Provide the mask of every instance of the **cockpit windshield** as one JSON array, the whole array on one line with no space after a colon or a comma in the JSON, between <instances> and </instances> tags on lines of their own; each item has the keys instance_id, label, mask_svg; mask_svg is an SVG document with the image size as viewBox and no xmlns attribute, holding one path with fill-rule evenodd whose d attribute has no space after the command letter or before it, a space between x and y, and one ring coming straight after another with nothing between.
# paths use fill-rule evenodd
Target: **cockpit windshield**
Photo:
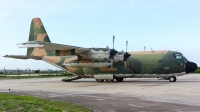
<instances>
[{"instance_id":1,"label":"cockpit windshield","mask_svg":"<svg viewBox=\"0 0 200 112\"><path fill-rule=\"evenodd\" d=\"M180 59L183 58L183 55L178 53L175 53L174 56L176 59Z\"/></svg>"},{"instance_id":2,"label":"cockpit windshield","mask_svg":"<svg viewBox=\"0 0 200 112\"><path fill-rule=\"evenodd\" d=\"M186 64L187 60L183 54L179 53L175 53L174 56L176 59L184 59L184 60Z\"/></svg>"}]
</instances>

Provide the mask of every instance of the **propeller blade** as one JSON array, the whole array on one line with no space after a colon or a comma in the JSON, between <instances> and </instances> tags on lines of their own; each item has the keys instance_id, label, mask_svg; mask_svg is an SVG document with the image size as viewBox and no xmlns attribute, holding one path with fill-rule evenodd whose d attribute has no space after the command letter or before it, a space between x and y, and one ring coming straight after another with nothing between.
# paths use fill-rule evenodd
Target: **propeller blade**
<instances>
[{"instance_id":1,"label":"propeller blade","mask_svg":"<svg viewBox=\"0 0 200 112\"><path fill-rule=\"evenodd\" d=\"M126 69L126 65L127 61L125 61L125 66L124 64L125 67L125 71Z\"/></svg>"},{"instance_id":2,"label":"propeller blade","mask_svg":"<svg viewBox=\"0 0 200 112\"><path fill-rule=\"evenodd\" d=\"M128 41L126 41L126 53L127 51Z\"/></svg>"},{"instance_id":3,"label":"propeller blade","mask_svg":"<svg viewBox=\"0 0 200 112\"><path fill-rule=\"evenodd\" d=\"M115 37L113 34L113 48L114 50L114 45Z\"/></svg>"},{"instance_id":4,"label":"propeller blade","mask_svg":"<svg viewBox=\"0 0 200 112\"><path fill-rule=\"evenodd\" d=\"M111 68L113 68L113 59L111 59Z\"/></svg>"},{"instance_id":5,"label":"propeller blade","mask_svg":"<svg viewBox=\"0 0 200 112\"><path fill-rule=\"evenodd\" d=\"M128 42L127 40L126 43L126 52L122 51L123 56L124 56L123 60L124 62L124 66L126 70L127 59L131 56L127 51L128 43Z\"/></svg>"},{"instance_id":6,"label":"propeller blade","mask_svg":"<svg viewBox=\"0 0 200 112\"><path fill-rule=\"evenodd\" d=\"M118 57L118 53L117 55L118 51L117 52L114 48L115 36L113 34L113 49L110 49L107 45L107 48L110 54L109 58L111 59L111 69L113 66L114 57Z\"/></svg>"}]
</instances>

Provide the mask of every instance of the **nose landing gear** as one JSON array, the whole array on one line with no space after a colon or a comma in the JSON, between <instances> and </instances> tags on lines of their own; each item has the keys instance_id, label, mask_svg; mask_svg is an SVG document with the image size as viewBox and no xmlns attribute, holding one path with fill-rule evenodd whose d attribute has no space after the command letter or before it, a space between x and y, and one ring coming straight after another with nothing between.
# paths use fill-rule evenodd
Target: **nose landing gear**
<instances>
[{"instance_id":1,"label":"nose landing gear","mask_svg":"<svg viewBox=\"0 0 200 112\"><path fill-rule=\"evenodd\" d=\"M177 78L175 76L171 76L170 78L169 76L169 81L172 82L176 82Z\"/></svg>"}]
</instances>

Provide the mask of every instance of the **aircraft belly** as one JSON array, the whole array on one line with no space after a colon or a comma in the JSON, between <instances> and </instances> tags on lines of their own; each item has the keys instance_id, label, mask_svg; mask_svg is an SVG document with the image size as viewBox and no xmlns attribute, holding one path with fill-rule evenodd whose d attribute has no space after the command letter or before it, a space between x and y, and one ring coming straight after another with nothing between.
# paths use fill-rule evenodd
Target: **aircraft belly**
<instances>
[{"instance_id":1,"label":"aircraft belly","mask_svg":"<svg viewBox=\"0 0 200 112\"><path fill-rule=\"evenodd\" d=\"M164 77L177 76L187 75L186 74L186 72L179 72L181 73L176 73L162 74L135 74L129 78L151 78Z\"/></svg>"},{"instance_id":2,"label":"aircraft belly","mask_svg":"<svg viewBox=\"0 0 200 112\"><path fill-rule=\"evenodd\" d=\"M127 67L126 71L124 67L112 67L114 68L106 67L100 67L96 68L82 68L84 72L84 74L87 74L85 75L90 74L132 74L132 70L128 68Z\"/></svg>"},{"instance_id":3,"label":"aircraft belly","mask_svg":"<svg viewBox=\"0 0 200 112\"><path fill-rule=\"evenodd\" d=\"M114 74L114 77L119 78L125 78L132 77L134 75L132 74Z\"/></svg>"}]
</instances>

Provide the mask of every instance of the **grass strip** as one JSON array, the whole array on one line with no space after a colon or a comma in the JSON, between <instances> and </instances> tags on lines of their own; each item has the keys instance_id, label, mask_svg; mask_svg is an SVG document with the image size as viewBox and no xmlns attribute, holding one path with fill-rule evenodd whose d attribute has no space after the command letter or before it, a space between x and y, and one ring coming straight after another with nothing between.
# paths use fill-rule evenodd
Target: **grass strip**
<instances>
[{"instance_id":1,"label":"grass strip","mask_svg":"<svg viewBox=\"0 0 200 112\"><path fill-rule=\"evenodd\" d=\"M87 108L79 105L75 105L73 104L56 101L49 100L38 98L36 98L28 96L23 96L15 95L7 93L8 94L2 93L0 93L0 111L11 112L19 112L17 111L24 112L59 112L92 112L92 109Z\"/></svg>"}]
</instances>

